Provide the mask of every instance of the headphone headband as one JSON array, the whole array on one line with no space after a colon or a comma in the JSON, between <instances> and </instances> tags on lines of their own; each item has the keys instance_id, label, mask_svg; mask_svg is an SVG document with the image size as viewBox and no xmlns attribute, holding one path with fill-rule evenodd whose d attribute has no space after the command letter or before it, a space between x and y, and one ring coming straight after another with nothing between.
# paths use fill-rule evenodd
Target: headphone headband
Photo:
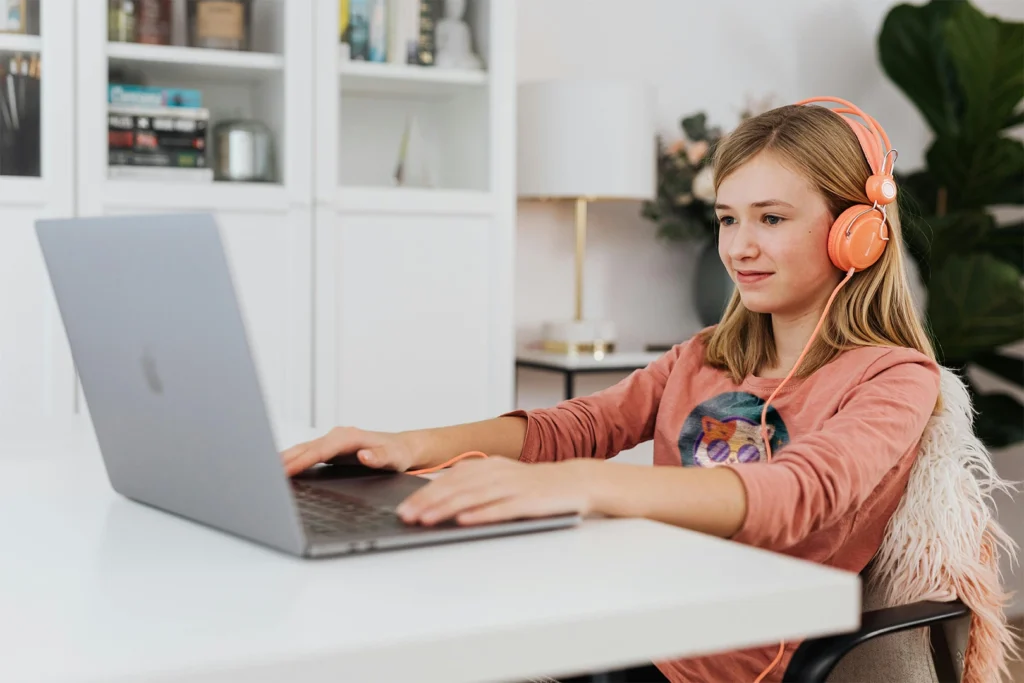
<instances>
[{"instance_id":1,"label":"headphone headband","mask_svg":"<svg viewBox=\"0 0 1024 683\"><path fill-rule=\"evenodd\" d=\"M873 118L851 102L837 97L820 96L805 99L794 103L799 106L815 103L830 103L842 106L831 110L847 123L856 135L873 174L884 174L884 166L886 158L891 154L895 154L888 137L883 128ZM851 115L860 118L863 123L851 118ZM892 166L888 171L892 174Z\"/></svg>"}]
</instances>

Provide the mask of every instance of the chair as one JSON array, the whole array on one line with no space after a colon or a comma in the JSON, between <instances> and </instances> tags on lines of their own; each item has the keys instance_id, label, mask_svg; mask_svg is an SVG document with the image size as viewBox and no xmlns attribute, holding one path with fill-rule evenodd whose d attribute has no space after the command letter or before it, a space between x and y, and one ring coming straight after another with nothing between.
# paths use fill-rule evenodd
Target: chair
<instances>
[{"instance_id":1,"label":"chair","mask_svg":"<svg viewBox=\"0 0 1024 683\"><path fill-rule=\"evenodd\" d=\"M862 614L861 628L853 632L806 640L798 647L790 661L783 678L784 683L861 683L868 681L879 683L959 683L962 671L963 646L955 648L956 658L949 648L951 634L959 644L963 639L962 623L970 616L970 609L961 601L922 601L894 607L874 607L876 598L869 601L866 594L865 606L873 607ZM947 625L960 625L959 634Z\"/></svg>"},{"instance_id":2,"label":"chair","mask_svg":"<svg viewBox=\"0 0 1024 683\"><path fill-rule=\"evenodd\" d=\"M983 445L973 433L973 411L969 392L961 379L946 367L941 369L940 387L945 408L928 422L903 500L890 520L882 545L862 575L864 588L862 627L853 632L806 640L797 648L786 669L782 681L797 683L858 683L862 681L904 683L995 682L1017 647L1002 610L1008 596L1001 591L997 563L999 550L1013 552L1015 545L993 518L989 505L992 491L1013 489L1013 485L999 478Z\"/></svg>"}]
</instances>

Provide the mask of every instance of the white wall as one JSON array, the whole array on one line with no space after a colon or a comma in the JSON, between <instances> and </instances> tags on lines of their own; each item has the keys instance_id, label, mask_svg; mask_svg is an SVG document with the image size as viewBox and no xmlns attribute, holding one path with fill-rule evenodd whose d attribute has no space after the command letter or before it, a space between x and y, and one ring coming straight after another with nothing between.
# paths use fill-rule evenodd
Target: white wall
<instances>
[{"instance_id":1,"label":"white wall","mask_svg":"<svg viewBox=\"0 0 1024 683\"><path fill-rule=\"evenodd\" d=\"M658 90L658 131L677 135L680 117L704 109L713 125L734 126L745 97L773 94L778 104L816 95L832 95L852 100L880 120L899 152L898 169L920 168L929 139L928 127L912 104L882 71L876 55L877 36L885 15L895 3L885 0L782 0L763 4L747 0L518 0L518 77L520 81L591 74L646 80ZM700 328L691 300L691 274L696 255L694 248L657 241L654 226L640 217L638 202L615 205L598 204L591 207L584 298L587 315L611 318L619 327L621 346L631 348L683 339ZM572 209L523 202L519 204L516 296L519 343L535 339L543 320L565 318L572 315L573 277ZM548 405L560 399L561 383L557 378L524 371L520 373L519 403L524 407ZM1024 3L1019 0L973 0L984 12L1024 21ZM1024 480L1024 447L996 455L1003 476ZM1024 502L1008 512L1004 501L1000 515L1024 546ZM578 392L590 392L620 378L613 376L579 381ZM1018 594L1017 611L1024 611L1024 573L1019 570L1013 581ZM650 461L650 448L637 448L630 459Z\"/></svg>"}]
</instances>

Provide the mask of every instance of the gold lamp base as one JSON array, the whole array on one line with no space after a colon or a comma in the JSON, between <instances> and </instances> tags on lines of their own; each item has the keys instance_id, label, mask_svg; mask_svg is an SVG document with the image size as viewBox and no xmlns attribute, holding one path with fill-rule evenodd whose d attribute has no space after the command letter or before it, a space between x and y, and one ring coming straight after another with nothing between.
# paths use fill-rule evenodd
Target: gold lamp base
<instances>
[{"instance_id":1,"label":"gold lamp base","mask_svg":"<svg viewBox=\"0 0 1024 683\"><path fill-rule=\"evenodd\" d=\"M613 325L606 321L574 321L550 322L544 325L542 333L542 348L547 351L570 355L592 355L596 358L601 358L606 354L615 352L615 331Z\"/></svg>"},{"instance_id":2,"label":"gold lamp base","mask_svg":"<svg viewBox=\"0 0 1024 683\"><path fill-rule=\"evenodd\" d=\"M583 319L583 275L585 256L587 209L588 198L580 197L575 200L575 316L573 320L546 323L542 332L543 346L545 350L572 355L592 355L598 359L615 350L615 332L613 324L607 321L591 321Z\"/></svg>"}]
</instances>

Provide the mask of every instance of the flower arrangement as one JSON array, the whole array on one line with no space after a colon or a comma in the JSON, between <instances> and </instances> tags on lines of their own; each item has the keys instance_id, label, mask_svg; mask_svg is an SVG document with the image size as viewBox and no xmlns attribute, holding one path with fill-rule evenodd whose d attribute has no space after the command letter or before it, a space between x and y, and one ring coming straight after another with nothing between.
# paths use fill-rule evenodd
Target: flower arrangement
<instances>
[{"instance_id":1,"label":"flower arrangement","mask_svg":"<svg viewBox=\"0 0 1024 683\"><path fill-rule=\"evenodd\" d=\"M659 137L657 161L657 198L643 202L640 215L658 224L658 236L671 241L702 240L714 237L717 220L714 209L715 192L712 162L715 148L723 136L721 127L709 127L705 112L698 112L680 119L683 136L668 143ZM749 98L740 115L741 120L771 108L772 96L759 100Z\"/></svg>"}]
</instances>

